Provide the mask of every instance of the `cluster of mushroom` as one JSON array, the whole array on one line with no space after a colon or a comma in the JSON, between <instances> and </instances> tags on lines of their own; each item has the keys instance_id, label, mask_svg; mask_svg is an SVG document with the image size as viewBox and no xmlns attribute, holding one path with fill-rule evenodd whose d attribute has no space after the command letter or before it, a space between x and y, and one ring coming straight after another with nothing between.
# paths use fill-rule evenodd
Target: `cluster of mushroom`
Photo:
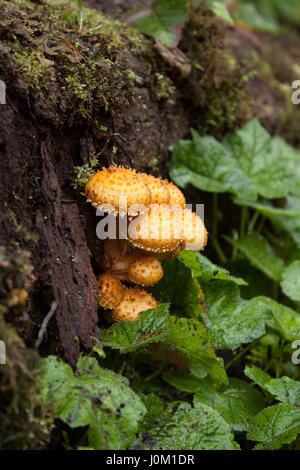
<instances>
[{"instance_id":1,"label":"cluster of mushroom","mask_svg":"<svg viewBox=\"0 0 300 470\"><path fill-rule=\"evenodd\" d=\"M104 240L104 251L102 267L104 272L98 278L99 306L112 311L112 316L116 321L133 320L138 319L139 313L152 308L156 308L157 304L152 295L143 289L126 287L122 281L143 286L153 286L162 278L164 273L161 261L166 258L178 256L181 250L187 248L195 250L203 249L207 241L207 234L204 224L199 216L185 207L185 199L183 193L171 182L129 169L112 166L94 174L87 183L85 189L87 200L94 206L116 218L125 218L127 223L125 236Z\"/></svg>"}]
</instances>

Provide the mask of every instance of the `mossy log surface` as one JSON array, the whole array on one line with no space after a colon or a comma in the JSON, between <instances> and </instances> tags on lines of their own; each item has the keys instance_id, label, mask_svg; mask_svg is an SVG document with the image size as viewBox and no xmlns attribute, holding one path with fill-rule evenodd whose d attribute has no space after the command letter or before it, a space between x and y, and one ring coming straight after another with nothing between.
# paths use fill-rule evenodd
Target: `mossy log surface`
<instances>
[{"instance_id":1,"label":"mossy log surface","mask_svg":"<svg viewBox=\"0 0 300 470\"><path fill-rule=\"evenodd\" d=\"M114 163L167 176L168 146L188 134L189 126L221 138L226 131L232 131L254 116L258 117L269 131L282 133L293 145L299 145L299 136L296 127L298 108L291 105L290 82L297 77L300 65L299 39L281 38L226 25L204 7L194 6L178 46L190 62L192 71L188 77L183 77L175 63L164 60L152 38L146 37L124 24L106 17L98 10L84 10L84 31L78 31L76 9L69 8L68 2L54 1L0 0L0 79L6 83L7 97L6 105L0 105L0 192L1 196L0 243L11 253L24 250L29 252L32 265L31 282L27 282L28 300L21 308L22 314L15 315L16 305L8 305L7 299L12 286L7 284L0 300L7 320L14 324L28 347L34 346L39 328L53 301L57 303L56 313L49 325L41 349L41 354L52 352L62 354L74 367L81 349L89 350L98 334L98 312L95 274L99 272L97 260L99 245L95 231L97 221L94 211L86 202L74 180L74 166L92 170ZM286 63L284 70L276 61L278 57ZM101 7L101 2L93 1L93 7Z\"/></svg>"}]
</instances>

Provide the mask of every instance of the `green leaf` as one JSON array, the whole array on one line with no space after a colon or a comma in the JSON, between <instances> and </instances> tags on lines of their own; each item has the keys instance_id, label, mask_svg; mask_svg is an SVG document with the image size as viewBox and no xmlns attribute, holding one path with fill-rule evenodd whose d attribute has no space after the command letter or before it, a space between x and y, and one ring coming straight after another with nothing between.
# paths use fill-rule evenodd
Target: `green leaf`
<instances>
[{"instance_id":1,"label":"green leaf","mask_svg":"<svg viewBox=\"0 0 300 470\"><path fill-rule=\"evenodd\" d=\"M202 284L207 312L207 316L204 318L209 329L214 346L218 349L228 348L234 350L243 344L251 342L265 334L267 320L271 319L270 308L257 298L249 300L245 300L241 298L238 286L224 281L216 281L212 283Z\"/></svg>"},{"instance_id":2,"label":"green leaf","mask_svg":"<svg viewBox=\"0 0 300 470\"><path fill-rule=\"evenodd\" d=\"M208 6L213 10L214 14L230 24L233 25L234 22L224 2L224 0L211 0L208 2Z\"/></svg>"},{"instance_id":3,"label":"green leaf","mask_svg":"<svg viewBox=\"0 0 300 470\"><path fill-rule=\"evenodd\" d=\"M234 19L239 20L244 22L253 28L253 29L276 34L280 32L281 27L279 22L274 14L266 15L261 14L255 5L251 2L244 2L240 4L238 11L233 14Z\"/></svg>"},{"instance_id":4,"label":"green leaf","mask_svg":"<svg viewBox=\"0 0 300 470\"><path fill-rule=\"evenodd\" d=\"M200 402L209 405L217 411L231 427L233 431L246 431L248 428L248 424L249 420L258 414L265 407L265 401L263 395L252 387L247 383L239 379L231 378L227 387L224 387L220 390L206 384L199 388L194 398L194 405L197 406Z\"/></svg>"},{"instance_id":5,"label":"green leaf","mask_svg":"<svg viewBox=\"0 0 300 470\"><path fill-rule=\"evenodd\" d=\"M218 266L214 264L207 258L203 255L198 252L187 250L180 252L178 259L191 269L192 273L195 278L200 278L204 281L207 282L213 279L220 280L231 281L238 285L247 285L247 282L240 278L230 275L229 271L222 267Z\"/></svg>"},{"instance_id":6,"label":"green leaf","mask_svg":"<svg viewBox=\"0 0 300 470\"><path fill-rule=\"evenodd\" d=\"M253 119L234 135L229 135L225 141L233 153L236 160L251 180L259 194L266 198L277 198L286 196L288 194L291 184L294 184L295 179L291 170L286 164L285 159L287 153L289 156L290 148L282 139L272 138L256 119Z\"/></svg>"},{"instance_id":7,"label":"green leaf","mask_svg":"<svg viewBox=\"0 0 300 470\"><path fill-rule=\"evenodd\" d=\"M300 216L300 209L296 210L296 208L294 209L286 207L287 208L278 208L273 206L270 201L256 202L244 200L238 198L234 198L233 202L238 205L250 207L256 210L266 217L282 217L280 216L289 217L295 217Z\"/></svg>"},{"instance_id":8,"label":"green leaf","mask_svg":"<svg viewBox=\"0 0 300 470\"><path fill-rule=\"evenodd\" d=\"M155 0L150 7L142 8L138 9L134 14L130 16L127 20L131 22L142 32L154 37L167 47L175 46L177 41L176 36L176 30L187 20L187 11L186 0Z\"/></svg>"},{"instance_id":9,"label":"green leaf","mask_svg":"<svg viewBox=\"0 0 300 470\"><path fill-rule=\"evenodd\" d=\"M163 374L162 378L168 383L174 387L182 391L190 393L194 393L198 391L200 386L203 382L203 379L199 379L198 377L194 376L187 372L177 371L169 372Z\"/></svg>"},{"instance_id":10,"label":"green leaf","mask_svg":"<svg viewBox=\"0 0 300 470\"><path fill-rule=\"evenodd\" d=\"M289 211L294 216L289 216L279 215L272 218L273 223L288 232L293 239L296 244L300 249L300 197L288 196L286 204L285 209Z\"/></svg>"},{"instance_id":11,"label":"green leaf","mask_svg":"<svg viewBox=\"0 0 300 470\"><path fill-rule=\"evenodd\" d=\"M78 363L76 376L69 365L59 360L54 356L49 356L41 361L39 372L41 387L41 397L44 403L54 408L56 417L62 420L72 428L84 426L89 426L88 433L89 445L95 449L102 450L108 449L115 450L127 448L133 440L138 429L138 425L146 411L145 407L137 395L129 388L127 379L111 371L102 369L94 358L81 357Z\"/></svg>"},{"instance_id":12,"label":"green leaf","mask_svg":"<svg viewBox=\"0 0 300 470\"><path fill-rule=\"evenodd\" d=\"M102 329L100 333L100 339L103 345L111 348L120 350L121 353L125 353L130 352L145 346L150 343L157 342L164 340L168 332L168 316L169 304L160 304L157 309L157 311L153 309L140 313L138 321L128 321L116 323L106 330Z\"/></svg>"},{"instance_id":13,"label":"green leaf","mask_svg":"<svg viewBox=\"0 0 300 470\"><path fill-rule=\"evenodd\" d=\"M221 416L214 410L210 407L204 404L200 404L196 407L192 408L188 403L181 403L177 408L175 412L171 410L162 415L160 422L147 433L143 448L147 450L209 450L239 450L238 444L233 440L234 438L229 426ZM147 442L151 442L150 446Z\"/></svg>"},{"instance_id":14,"label":"green leaf","mask_svg":"<svg viewBox=\"0 0 300 470\"><path fill-rule=\"evenodd\" d=\"M285 160L285 151L287 155L287 160L290 156L290 146L284 147L285 142L271 137L255 118L253 119L234 135L228 135L221 143L209 136L201 137L196 131L191 130L193 140L187 141L180 141L171 147L172 155L170 166L170 175L177 185L185 188L189 183L204 191L213 192L230 192L239 198L255 202L259 194L266 198L277 198L286 196L292 186L294 187L296 178L292 167Z\"/></svg>"},{"instance_id":15,"label":"green leaf","mask_svg":"<svg viewBox=\"0 0 300 470\"><path fill-rule=\"evenodd\" d=\"M281 287L284 293L290 298L296 302L300 302L300 260L296 260L287 267L284 271L282 276Z\"/></svg>"},{"instance_id":16,"label":"green leaf","mask_svg":"<svg viewBox=\"0 0 300 470\"><path fill-rule=\"evenodd\" d=\"M164 276L159 283L154 286L151 290L155 298L160 300L162 302L167 302L171 304L170 306L171 312L177 315L199 319L201 308L201 290L198 282L193 277L190 269L186 266L178 259L172 259L163 261Z\"/></svg>"},{"instance_id":17,"label":"green leaf","mask_svg":"<svg viewBox=\"0 0 300 470\"><path fill-rule=\"evenodd\" d=\"M232 245L240 250L244 255L255 267L259 269L270 278L276 281L280 281L284 268L284 263L281 259L277 257L266 239L261 235L257 233L250 234L252 235L243 237L238 240L231 239L230 237L224 236L225 239Z\"/></svg>"},{"instance_id":18,"label":"green leaf","mask_svg":"<svg viewBox=\"0 0 300 470\"><path fill-rule=\"evenodd\" d=\"M284 305L279 303L272 299L264 296L260 296L255 299L266 306L265 307L272 317L272 321L269 321L270 326L280 332L284 338L288 341L292 341L300 338L300 314L292 309Z\"/></svg>"},{"instance_id":19,"label":"green leaf","mask_svg":"<svg viewBox=\"0 0 300 470\"><path fill-rule=\"evenodd\" d=\"M249 440L258 441L260 444L255 445L255 449L272 450L278 449L282 447L282 445L290 443L295 439L300 432L300 409L295 408L291 405L283 404L279 404L266 408L249 422L249 431L247 436Z\"/></svg>"},{"instance_id":20,"label":"green leaf","mask_svg":"<svg viewBox=\"0 0 300 470\"><path fill-rule=\"evenodd\" d=\"M209 136L201 137L196 131L192 130L193 141L184 141L180 140L170 148L172 151L172 158L170 164L170 175L176 184L184 188L189 184L203 191L219 193L228 192L248 198L256 201L257 193L255 188L247 176L237 165L229 150L221 143Z\"/></svg>"},{"instance_id":21,"label":"green leaf","mask_svg":"<svg viewBox=\"0 0 300 470\"><path fill-rule=\"evenodd\" d=\"M211 346L211 341L209 333L207 329L203 324L192 319L170 316L169 327L169 332L165 341L168 345L173 347L184 355L188 361L190 372L198 378L203 378L208 375L214 380L221 383L227 383L227 377L222 360L216 356Z\"/></svg>"},{"instance_id":22,"label":"green leaf","mask_svg":"<svg viewBox=\"0 0 300 470\"><path fill-rule=\"evenodd\" d=\"M286 404L292 405L296 407L300 408L300 383L290 378L285 376L278 379L273 378L268 374L255 366L247 366L245 369L245 375L247 376L263 389L275 397L279 401Z\"/></svg>"}]
</instances>

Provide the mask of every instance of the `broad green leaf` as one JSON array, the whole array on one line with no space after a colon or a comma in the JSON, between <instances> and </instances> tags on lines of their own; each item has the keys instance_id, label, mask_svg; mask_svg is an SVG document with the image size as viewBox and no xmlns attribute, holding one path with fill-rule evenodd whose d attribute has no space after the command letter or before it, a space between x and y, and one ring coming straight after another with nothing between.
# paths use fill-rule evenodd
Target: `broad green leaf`
<instances>
[{"instance_id":1,"label":"broad green leaf","mask_svg":"<svg viewBox=\"0 0 300 470\"><path fill-rule=\"evenodd\" d=\"M281 216L279 215L272 218L273 223L288 232L296 244L300 249L300 197L288 196L286 204L285 209L292 213L299 214L292 216Z\"/></svg>"},{"instance_id":2,"label":"broad green leaf","mask_svg":"<svg viewBox=\"0 0 300 470\"><path fill-rule=\"evenodd\" d=\"M280 281L284 267L284 263L281 259L277 257L266 239L261 235L257 233L253 233L238 240L235 240L225 236L224 237L229 243L240 250L244 255L255 267L259 269L269 277L276 281Z\"/></svg>"},{"instance_id":3,"label":"broad green leaf","mask_svg":"<svg viewBox=\"0 0 300 470\"><path fill-rule=\"evenodd\" d=\"M194 405L196 406L200 403L204 403L215 409L224 419L230 426L232 430L240 432L248 430L248 424L249 420L261 412L265 405L265 401L263 395L252 387L247 383L239 379L231 378L227 387L222 387L220 390L206 384L199 388L194 397Z\"/></svg>"},{"instance_id":4,"label":"broad green leaf","mask_svg":"<svg viewBox=\"0 0 300 470\"><path fill-rule=\"evenodd\" d=\"M142 448L148 450L211 450L239 450L238 444L233 440L234 438L229 426L221 416L212 408L204 404L200 404L196 407L192 407L187 403L181 403L175 411L171 410L162 415L160 422L149 430L145 438Z\"/></svg>"},{"instance_id":5,"label":"broad green leaf","mask_svg":"<svg viewBox=\"0 0 300 470\"><path fill-rule=\"evenodd\" d=\"M193 277L190 269L177 259L163 261L164 276L159 283L154 286L151 290L155 298L162 302L167 302L171 304L170 307L171 312L179 316L182 316L194 318L199 318L201 309L201 290L198 281Z\"/></svg>"},{"instance_id":6,"label":"broad green leaf","mask_svg":"<svg viewBox=\"0 0 300 470\"><path fill-rule=\"evenodd\" d=\"M256 200L257 194L255 187L245 173L237 165L235 160L232 156L229 149L212 137L209 136L201 137L196 131L192 130L193 141L179 141L171 147L172 153L172 158L170 164L170 176L178 186L185 188L189 183L203 191L220 193L223 192L230 192L236 195L240 195L251 200Z\"/></svg>"},{"instance_id":7,"label":"broad green leaf","mask_svg":"<svg viewBox=\"0 0 300 470\"><path fill-rule=\"evenodd\" d=\"M227 262L225 266L232 274L241 276L247 283L246 287L242 285L240 287L240 291L242 298L250 300L254 297L261 295L265 295L271 293L272 285L272 281L264 273L253 266L249 261L249 260L243 257L244 258L237 258L236 260Z\"/></svg>"},{"instance_id":8,"label":"broad green leaf","mask_svg":"<svg viewBox=\"0 0 300 470\"><path fill-rule=\"evenodd\" d=\"M290 298L296 302L300 302L300 260L296 260L287 267L284 271L282 276L281 287L284 293Z\"/></svg>"},{"instance_id":9,"label":"broad green leaf","mask_svg":"<svg viewBox=\"0 0 300 470\"><path fill-rule=\"evenodd\" d=\"M245 300L241 298L238 286L224 281L216 281L202 284L207 310L207 316L203 317L209 329L214 346L218 349L228 348L234 350L243 344L251 342L265 334L267 320L270 320L271 316L269 307L267 306L257 298L249 300Z\"/></svg>"},{"instance_id":10,"label":"broad green leaf","mask_svg":"<svg viewBox=\"0 0 300 470\"><path fill-rule=\"evenodd\" d=\"M295 186L296 177L292 165L287 163L290 157L290 147L282 139L272 138L255 118L253 119L234 135L228 135L221 143L209 136L201 137L195 130L191 130L193 140L185 141L180 141L171 147L172 155L170 166L170 175L177 185L185 188L189 183L204 191L213 192L230 192L239 198L255 202L258 194L266 198L277 198L286 196L291 188Z\"/></svg>"},{"instance_id":11,"label":"broad green leaf","mask_svg":"<svg viewBox=\"0 0 300 470\"><path fill-rule=\"evenodd\" d=\"M272 317L272 321L269 321L270 326L280 332L287 341L292 341L300 338L300 314L292 309L284 305L279 303L272 299L264 296L260 296L255 299L266 306L265 307Z\"/></svg>"},{"instance_id":12,"label":"broad green leaf","mask_svg":"<svg viewBox=\"0 0 300 470\"><path fill-rule=\"evenodd\" d=\"M133 440L138 429L138 425L146 411L145 407L137 395L130 389L127 379L111 371L101 368L94 358L81 357L77 366L77 374L74 373L70 366L53 356L49 356L41 361L39 375L41 386L41 398L43 402L50 406L54 407L56 417L62 420L72 428L89 426L88 433L89 445L95 449L102 450L108 449L115 450L127 448Z\"/></svg>"},{"instance_id":13,"label":"broad green leaf","mask_svg":"<svg viewBox=\"0 0 300 470\"><path fill-rule=\"evenodd\" d=\"M233 25L234 22L225 4L225 0L211 0L206 4L213 10L214 14L230 24Z\"/></svg>"},{"instance_id":14,"label":"broad green leaf","mask_svg":"<svg viewBox=\"0 0 300 470\"><path fill-rule=\"evenodd\" d=\"M200 387L204 380L199 378L186 372L180 371L174 371L172 372L168 372L163 374L162 378L168 383L174 387L182 391L190 393L194 393L198 391Z\"/></svg>"},{"instance_id":15,"label":"broad green leaf","mask_svg":"<svg viewBox=\"0 0 300 470\"><path fill-rule=\"evenodd\" d=\"M187 9L186 0L156 0L148 7L139 9L128 18L127 20L131 22L142 32L154 37L167 47L171 47L176 45L177 41L176 33L179 26L181 26L187 20Z\"/></svg>"},{"instance_id":16,"label":"broad green leaf","mask_svg":"<svg viewBox=\"0 0 300 470\"><path fill-rule=\"evenodd\" d=\"M248 123L234 135L229 135L225 141L231 150L237 162L252 181L260 195L266 198L277 198L287 196L291 185L294 185L295 180L291 169L287 167L285 153L289 154L291 148L288 144L284 147L285 142L276 138L272 138L259 122L258 120L254 119Z\"/></svg>"},{"instance_id":17,"label":"broad green leaf","mask_svg":"<svg viewBox=\"0 0 300 470\"><path fill-rule=\"evenodd\" d=\"M157 342L164 340L168 332L168 312L169 308L168 304L160 304L156 311L153 309L140 313L138 321L128 321L116 323L106 330L102 329L100 333L100 339L103 345L111 348L120 350L121 353L126 353L145 346L150 343Z\"/></svg>"},{"instance_id":18,"label":"broad green leaf","mask_svg":"<svg viewBox=\"0 0 300 470\"><path fill-rule=\"evenodd\" d=\"M251 379L263 389L265 390L275 397L279 401L286 404L292 405L296 407L300 408L300 383L286 376L276 379L273 378L268 374L255 366L247 366L245 369L245 375Z\"/></svg>"},{"instance_id":19,"label":"broad green leaf","mask_svg":"<svg viewBox=\"0 0 300 470\"><path fill-rule=\"evenodd\" d=\"M184 250L179 254L178 259L191 269L192 273L195 278L200 278L206 282L207 282L213 279L220 280L225 280L231 281L238 285L247 285L247 282L240 278L230 275L229 271L222 267L218 266L214 264L207 258L203 255L198 252L188 250Z\"/></svg>"},{"instance_id":20,"label":"broad green leaf","mask_svg":"<svg viewBox=\"0 0 300 470\"><path fill-rule=\"evenodd\" d=\"M212 348L210 336L206 326L196 320L185 318L181 318L170 316L169 319L169 330L168 335L165 341L168 345L173 347L184 355L188 361L190 372L198 378L203 378L208 375L215 381L222 383L227 383L228 379L225 371L222 359L218 358Z\"/></svg>"},{"instance_id":21,"label":"broad green leaf","mask_svg":"<svg viewBox=\"0 0 300 470\"><path fill-rule=\"evenodd\" d=\"M249 426L248 439L259 442L254 449L273 450L278 449L282 447L282 445L290 443L295 439L300 432L300 409L295 408L291 405L283 404L279 404L266 408L249 422Z\"/></svg>"},{"instance_id":22,"label":"broad green leaf","mask_svg":"<svg viewBox=\"0 0 300 470\"><path fill-rule=\"evenodd\" d=\"M233 202L238 205L250 207L256 210L266 217L295 217L300 216L300 206L298 210L291 208L285 207L287 208L279 208L275 207L268 201L259 202L255 202L244 200L238 198L234 198ZM300 200L299 203L300 205Z\"/></svg>"}]
</instances>

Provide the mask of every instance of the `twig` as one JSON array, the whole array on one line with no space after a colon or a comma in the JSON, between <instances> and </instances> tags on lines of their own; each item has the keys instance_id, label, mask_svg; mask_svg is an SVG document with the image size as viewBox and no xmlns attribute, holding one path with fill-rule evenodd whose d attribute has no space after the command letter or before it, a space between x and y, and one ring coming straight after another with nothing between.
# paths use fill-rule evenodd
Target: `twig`
<instances>
[{"instance_id":1,"label":"twig","mask_svg":"<svg viewBox=\"0 0 300 470\"><path fill-rule=\"evenodd\" d=\"M57 302L55 301L53 301L49 312L48 312L43 321L40 329L38 333L38 336L35 345L35 349L38 349L41 344L43 340L44 335L47 328L48 324L52 317L55 313L57 306Z\"/></svg>"}]
</instances>

